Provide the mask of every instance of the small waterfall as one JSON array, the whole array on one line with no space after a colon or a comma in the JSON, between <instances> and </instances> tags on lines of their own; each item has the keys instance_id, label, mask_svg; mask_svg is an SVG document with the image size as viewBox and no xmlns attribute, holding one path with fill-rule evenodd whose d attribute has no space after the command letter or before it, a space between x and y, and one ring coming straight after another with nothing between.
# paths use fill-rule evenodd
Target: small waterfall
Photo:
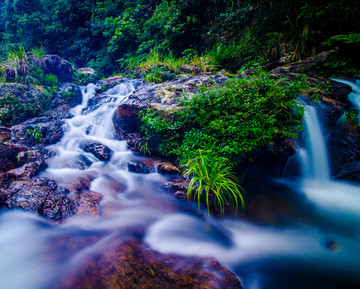
<instances>
[{"instance_id":1,"label":"small waterfall","mask_svg":"<svg viewBox=\"0 0 360 289\"><path fill-rule=\"evenodd\" d=\"M305 105L305 116L306 138L306 152L304 149L300 150L300 158L302 159L303 167L303 176L306 178L324 182L330 181L330 171L326 146L323 134L322 133L320 123L317 114L316 108L312 106Z\"/></svg>"}]
</instances>

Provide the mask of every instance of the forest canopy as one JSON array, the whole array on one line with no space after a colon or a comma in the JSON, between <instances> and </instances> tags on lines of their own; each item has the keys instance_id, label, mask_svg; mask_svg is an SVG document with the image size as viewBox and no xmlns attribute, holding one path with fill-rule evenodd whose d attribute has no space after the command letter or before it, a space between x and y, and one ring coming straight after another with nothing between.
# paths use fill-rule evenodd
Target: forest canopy
<instances>
[{"instance_id":1,"label":"forest canopy","mask_svg":"<svg viewBox=\"0 0 360 289\"><path fill-rule=\"evenodd\" d=\"M278 61L282 56L292 61L302 59L332 47L339 47L339 55L328 64L329 69L346 67L351 70L359 64L359 57L356 52L360 45L360 9L356 2L348 0L332 1L315 1L245 0L181 0L177 1L163 0L138 0L134 1L114 0L87 0L83 1L65 0L2 0L0 4L0 14L1 56L5 56L8 50L14 46L21 44L28 50L42 47L48 53L58 54L79 66L92 66L98 73L107 75L125 70L129 65L129 59L139 62L145 59L153 51L165 55L171 54L175 57L184 57L184 51L190 50L199 55L211 52L223 56L218 62L232 62L234 57L239 65ZM239 67L230 68L236 71ZM230 54L230 60L225 58Z\"/></svg>"}]
</instances>

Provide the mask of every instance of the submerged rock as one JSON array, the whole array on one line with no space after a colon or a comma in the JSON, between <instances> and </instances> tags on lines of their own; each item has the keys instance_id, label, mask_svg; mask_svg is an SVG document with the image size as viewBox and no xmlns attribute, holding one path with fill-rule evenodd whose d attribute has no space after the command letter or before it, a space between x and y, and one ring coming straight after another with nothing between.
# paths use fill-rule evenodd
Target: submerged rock
<instances>
[{"instance_id":1,"label":"submerged rock","mask_svg":"<svg viewBox=\"0 0 360 289\"><path fill-rule=\"evenodd\" d=\"M83 289L87 288L108 289L124 288L131 289L162 289L166 288L177 289L207 288L218 289L238 289L242 288L240 282L232 272L222 266L219 262L212 258L184 257L162 254L145 247L138 241L129 241L119 245L110 244L107 250L102 254L98 254L90 258L81 269L72 273L67 280L60 282L54 289L68 289L72 288Z\"/></svg>"},{"instance_id":2,"label":"submerged rock","mask_svg":"<svg viewBox=\"0 0 360 289\"><path fill-rule=\"evenodd\" d=\"M148 161L131 161L130 163L129 161L127 166L129 171L131 172L147 174L155 172L155 169L153 163Z\"/></svg>"},{"instance_id":3,"label":"submerged rock","mask_svg":"<svg viewBox=\"0 0 360 289\"><path fill-rule=\"evenodd\" d=\"M100 143L95 141L88 140L81 143L80 146L85 152L88 152L92 154L97 158L102 161L109 161L113 152L111 149L104 145Z\"/></svg>"}]
</instances>

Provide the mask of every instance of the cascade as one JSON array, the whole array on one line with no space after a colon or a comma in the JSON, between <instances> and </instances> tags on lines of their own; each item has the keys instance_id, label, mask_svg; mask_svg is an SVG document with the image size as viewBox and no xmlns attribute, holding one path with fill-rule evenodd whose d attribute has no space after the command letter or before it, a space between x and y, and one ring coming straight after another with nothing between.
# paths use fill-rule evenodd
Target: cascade
<instances>
[{"instance_id":1,"label":"cascade","mask_svg":"<svg viewBox=\"0 0 360 289\"><path fill-rule=\"evenodd\" d=\"M143 158L129 151L125 141L114 140L112 120L113 114L119 104L127 99L134 90L132 82L125 82L107 91L103 100L93 106L88 105L90 99L96 95L97 86L92 84L82 88L83 102L72 110L74 117L66 121L66 131L61 141L47 148L57 153L41 176L53 179L61 186L67 187L77 178L89 178L91 182L90 190L102 194L101 216L77 216L62 224L55 225L42 218L30 213L14 211L0 213L0 288L23 289L53 288L54 282L65 279L69 274L80 269L87 256L108 248L109 243L115 241L120 243L132 239L142 241L152 249L160 252L188 256L214 257L224 266L230 269L238 275L246 289L289 288L297 289L304 288L352 288L360 284L359 269L360 238L359 213L360 195L358 186L331 181L327 159L326 146L320 132L321 128L314 108L306 107L309 146L302 149L305 176L296 184L289 182L289 186L296 187L296 194L310 196L308 202L323 211L312 210L309 214L309 206L289 202L283 206L267 206L268 194L294 194L294 190L290 190L285 186L279 188L279 184L270 185L259 180L259 189L248 189L247 194L260 196L260 208L256 207L257 214L266 216L269 221L263 223L244 217L245 213L239 218L215 218L207 216L206 210L199 213L196 204L174 198L161 185L167 180L158 173L140 174L129 172L126 166L127 161ZM97 141L109 147L113 152L109 161L103 162L81 149L79 144L84 141ZM67 165L80 156L86 157L92 164L87 168L80 170ZM67 248L61 245L66 240L75 241L87 236L94 237L91 243ZM300 211L297 217L293 217L292 206ZM284 223L276 224L276 219L288 220ZM249 210L255 204L248 204Z\"/></svg>"},{"instance_id":2,"label":"cascade","mask_svg":"<svg viewBox=\"0 0 360 289\"><path fill-rule=\"evenodd\" d=\"M314 106L305 105L305 114L304 119L306 131L306 151L302 150L301 155L302 160L303 164L303 176L306 178L311 178L318 181L325 182L330 181L330 171L326 146L323 134L322 135L321 126L316 110Z\"/></svg>"}]
</instances>

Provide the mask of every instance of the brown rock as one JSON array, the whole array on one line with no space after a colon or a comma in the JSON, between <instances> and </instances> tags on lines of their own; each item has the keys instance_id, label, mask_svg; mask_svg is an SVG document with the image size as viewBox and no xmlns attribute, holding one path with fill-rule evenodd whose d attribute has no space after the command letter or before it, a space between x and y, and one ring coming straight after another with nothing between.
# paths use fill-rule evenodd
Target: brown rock
<instances>
[{"instance_id":1,"label":"brown rock","mask_svg":"<svg viewBox=\"0 0 360 289\"><path fill-rule=\"evenodd\" d=\"M8 129L10 128L0 126L0 141L2 142L8 140L12 139L11 138L11 129Z\"/></svg>"},{"instance_id":2,"label":"brown rock","mask_svg":"<svg viewBox=\"0 0 360 289\"><path fill-rule=\"evenodd\" d=\"M177 175L181 174L181 173L180 169L176 166L169 162L159 162L158 165L158 172L162 174L166 174L170 175L179 174Z\"/></svg>"},{"instance_id":3,"label":"brown rock","mask_svg":"<svg viewBox=\"0 0 360 289\"><path fill-rule=\"evenodd\" d=\"M128 139L130 134L136 134L140 135L140 121L138 117L139 109L135 105L123 104L118 107L118 108L115 112L113 119L114 126L115 128L116 134L119 138L124 140Z\"/></svg>"},{"instance_id":4,"label":"brown rock","mask_svg":"<svg viewBox=\"0 0 360 289\"><path fill-rule=\"evenodd\" d=\"M17 168L15 167L19 167L19 163L17 157L18 153L26 150L26 148L0 142L0 172L5 172Z\"/></svg>"},{"instance_id":5,"label":"brown rock","mask_svg":"<svg viewBox=\"0 0 360 289\"><path fill-rule=\"evenodd\" d=\"M107 251L88 260L83 268L77 272L75 272L66 280L53 288L56 289L68 289L72 288L83 289L87 288L108 289L122 288L131 289L162 289L166 288L177 289L196 288L207 289L205 288L220 289L225 288L229 289L242 288L240 282L232 272L221 266L219 262L211 258L184 257L169 255L164 255L146 248L137 241L129 241L120 245L116 245L108 246Z\"/></svg>"}]
</instances>

